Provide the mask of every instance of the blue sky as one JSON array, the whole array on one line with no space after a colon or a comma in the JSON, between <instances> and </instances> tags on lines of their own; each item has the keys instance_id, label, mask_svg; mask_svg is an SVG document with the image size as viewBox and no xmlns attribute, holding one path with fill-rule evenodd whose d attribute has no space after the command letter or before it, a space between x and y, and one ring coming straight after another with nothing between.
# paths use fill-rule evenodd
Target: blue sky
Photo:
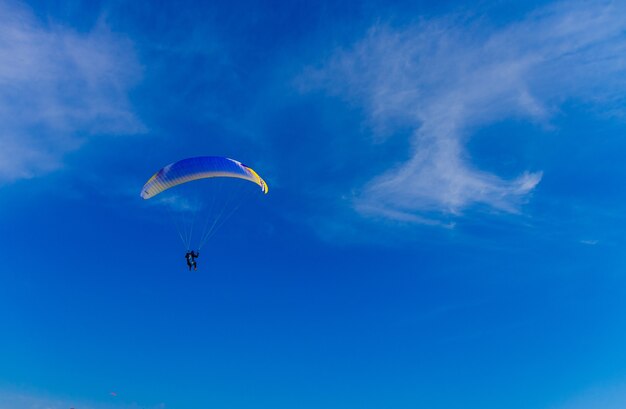
<instances>
[{"instance_id":1,"label":"blue sky","mask_svg":"<svg viewBox=\"0 0 626 409\"><path fill-rule=\"evenodd\" d=\"M320 408L525 408L556 409L623 408L626 404L626 278L624 198L626 6L613 1L521 2L501 0L471 4L455 1L245 2L0 2L0 217L0 407L13 409ZM260 172L271 189L241 208L202 250L197 273L185 271L184 250L163 207L139 199L142 184L161 166L194 154L235 157Z\"/></svg>"}]
</instances>

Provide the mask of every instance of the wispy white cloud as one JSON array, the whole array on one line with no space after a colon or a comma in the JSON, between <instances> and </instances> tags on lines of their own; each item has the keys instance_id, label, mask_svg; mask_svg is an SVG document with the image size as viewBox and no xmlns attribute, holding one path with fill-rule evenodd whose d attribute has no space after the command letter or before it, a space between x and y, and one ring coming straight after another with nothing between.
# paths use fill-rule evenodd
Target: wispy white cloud
<instances>
[{"instance_id":1,"label":"wispy white cloud","mask_svg":"<svg viewBox=\"0 0 626 409\"><path fill-rule=\"evenodd\" d=\"M597 245L599 242L599 240L593 239L584 239L579 241L581 242L579 243L592 246L594 245Z\"/></svg>"},{"instance_id":2,"label":"wispy white cloud","mask_svg":"<svg viewBox=\"0 0 626 409\"><path fill-rule=\"evenodd\" d=\"M622 382L617 382L609 384L590 388L567 400L561 403L549 407L551 409L594 409L598 408L607 409L621 409L626 407L626 383Z\"/></svg>"},{"instance_id":3,"label":"wispy white cloud","mask_svg":"<svg viewBox=\"0 0 626 409\"><path fill-rule=\"evenodd\" d=\"M452 16L395 27L389 24L378 24L370 28L364 38L345 48L337 50L319 67L308 70L300 79L303 90L321 89L362 107L377 144L398 130L413 127L410 158L398 166L389 169L362 187L354 202L355 209L363 214L422 223L435 223L436 214L458 214L469 206L481 204L500 211L516 213L542 179L540 170L523 170L517 178L507 179L480 169L472 163L465 146L476 129L507 118L524 119L545 127L564 101L576 98L605 107L625 94L626 88L626 5L616 2L586 1L558 3L537 11L505 27L490 27L481 18Z\"/></svg>"},{"instance_id":4,"label":"wispy white cloud","mask_svg":"<svg viewBox=\"0 0 626 409\"><path fill-rule=\"evenodd\" d=\"M202 203L197 200L193 201L183 196L179 195L170 194L165 196L158 196L156 201L150 202L155 204L164 206L174 212L195 212L199 211L202 207Z\"/></svg>"},{"instance_id":5,"label":"wispy white cloud","mask_svg":"<svg viewBox=\"0 0 626 409\"><path fill-rule=\"evenodd\" d=\"M39 21L27 7L15 2L0 1L0 100L0 183L37 176L61 167L65 153L78 149L88 136L104 134L127 134L141 132L145 129L132 111L127 95L132 85L140 79L141 68L128 41L114 34L101 22L90 32L80 33L65 27Z\"/></svg>"},{"instance_id":6,"label":"wispy white cloud","mask_svg":"<svg viewBox=\"0 0 626 409\"><path fill-rule=\"evenodd\" d=\"M148 409L166 409L166 405L163 402L154 406L148 406L137 403L125 403L118 401L119 397L117 393L114 395L110 393L102 397L99 402L89 401L82 399L72 399L68 397L56 397L42 393L38 393L10 390L0 390L0 407L8 409L66 409L70 408L83 409L137 409L141 408Z\"/></svg>"}]
</instances>

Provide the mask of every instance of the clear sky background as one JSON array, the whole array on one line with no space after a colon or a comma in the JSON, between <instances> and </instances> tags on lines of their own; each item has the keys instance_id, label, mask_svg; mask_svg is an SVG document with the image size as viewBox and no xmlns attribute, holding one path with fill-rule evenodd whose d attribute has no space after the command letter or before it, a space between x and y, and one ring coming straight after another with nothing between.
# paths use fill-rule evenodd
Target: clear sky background
<instances>
[{"instance_id":1,"label":"clear sky background","mask_svg":"<svg viewBox=\"0 0 626 409\"><path fill-rule=\"evenodd\" d=\"M36 1L25 3L2 0L0 6L0 409L384 408L475 409L614 409L626 407L626 219L624 212L626 165L626 3L615 1L363 1L206 2ZM242 207L202 251L197 272L186 271L184 249L163 209L139 198L141 186L159 167L195 154L234 157L258 171L270 185L270 193Z\"/></svg>"}]
</instances>

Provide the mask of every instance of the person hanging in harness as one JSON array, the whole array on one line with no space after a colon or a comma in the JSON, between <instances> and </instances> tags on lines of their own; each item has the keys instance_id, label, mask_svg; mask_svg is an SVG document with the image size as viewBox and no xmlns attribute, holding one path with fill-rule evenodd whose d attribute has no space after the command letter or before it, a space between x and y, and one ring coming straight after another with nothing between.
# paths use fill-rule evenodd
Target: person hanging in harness
<instances>
[{"instance_id":1,"label":"person hanging in harness","mask_svg":"<svg viewBox=\"0 0 626 409\"><path fill-rule=\"evenodd\" d=\"M185 257L190 271L193 266L194 270L197 270L197 265L195 259L199 256L199 252L195 252L191 250L186 253Z\"/></svg>"}]
</instances>

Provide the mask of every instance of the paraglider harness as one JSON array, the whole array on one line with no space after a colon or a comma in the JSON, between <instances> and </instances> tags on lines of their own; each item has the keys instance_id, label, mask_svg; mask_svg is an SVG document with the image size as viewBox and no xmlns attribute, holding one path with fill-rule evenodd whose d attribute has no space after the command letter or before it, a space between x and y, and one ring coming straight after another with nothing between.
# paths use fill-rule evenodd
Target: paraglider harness
<instances>
[{"instance_id":1,"label":"paraglider harness","mask_svg":"<svg viewBox=\"0 0 626 409\"><path fill-rule=\"evenodd\" d=\"M188 251L185 256L190 272L193 265L194 270L197 270L197 265L195 259L199 256L199 252L195 252L192 250L193 251Z\"/></svg>"}]
</instances>

